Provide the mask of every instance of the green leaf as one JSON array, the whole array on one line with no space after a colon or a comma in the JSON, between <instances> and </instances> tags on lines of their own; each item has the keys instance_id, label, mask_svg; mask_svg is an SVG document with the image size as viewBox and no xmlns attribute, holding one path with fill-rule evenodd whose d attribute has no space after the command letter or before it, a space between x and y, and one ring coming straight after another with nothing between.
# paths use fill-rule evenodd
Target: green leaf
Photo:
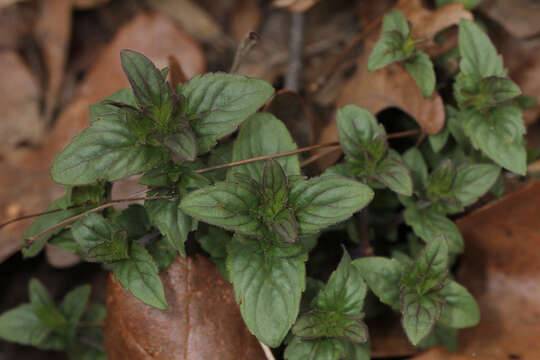
<instances>
[{"instance_id":1,"label":"green leaf","mask_svg":"<svg viewBox=\"0 0 540 360\"><path fill-rule=\"evenodd\" d=\"M107 195L110 189L109 183L97 182L97 183L88 185L78 186L66 186L66 196L70 201L66 201L66 208L71 205L80 205L90 203L97 203L106 200Z\"/></svg>"},{"instance_id":2,"label":"green leaf","mask_svg":"<svg viewBox=\"0 0 540 360\"><path fill-rule=\"evenodd\" d=\"M518 107L509 105L500 105L485 113L475 110L470 110L462 111L461 116L464 122L464 128L474 147L479 149L488 157L501 166L515 173L522 175L526 175L526 153L522 137L525 133L525 127L522 120L522 112Z\"/></svg>"},{"instance_id":3,"label":"green leaf","mask_svg":"<svg viewBox=\"0 0 540 360\"><path fill-rule=\"evenodd\" d=\"M200 154L207 152L216 144L217 140L235 131L240 124L259 109L274 93L273 86L261 80L249 78L244 76L219 73L193 77L188 83L179 85L178 90L179 95L184 96L186 101L185 113L191 121L192 128L197 136ZM274 141L280 137L273 137Z\"/></svg>"},{"instance_id":4,"label":"green leaf","mask_svg":"<svg viewBox=\"0 0 540 360\"><path fill-rule=\"evenodd\" d=\"M458 330L450 328L440 324L439 321L433 328L430 334L420 341L417 346L423 349L428 349L437 346L442 346L446 347L449 351L457 352L458 348Z\"/></svg>"},{"instance_id":5,"label":"green leaf","mask_svg":"<svg viewBox=\"0 0 540 360\"><path fill-rule=\"evenodd\" d=\"M91 209L91 207L81 207L79 208L69 209L42 215L40 216L33 222L24 235L24 241L61 222L74 216L78 215L87 210ZM31 245L21 250L24 258L34 257L41 251L47 241L54 236L60 233L66 226L62 226L41 236L34 241ZM47 211L59 209L61 208L61 204L65 201L66 195L64 195L53 202L46 210Z\"/></svg>"},{"instance_id":6,"label":"green leaf","mask_svg":"<svg viewBox=\"0 0 540 360\"><path fill-rule=\"evenodd\" d=\"M90 297L91 289L90 285L83 285L77 287L66 294L60 305L60 310L72 327L75 327L78 323L86 310L88 302Z\"/></svg>"},{"instance_id":7,"label":"green leaf","mask_svg":"<svg viewBox=\"0 0 540 360\"><path fill-rule=\"evenodd\" d=\"M395 9L390 12L384 16L383 20L382 29L383 32L396 31L401 34L404 38L408 37L410 31L409 26L407 20L401 11L397 9Z\"/></svg>"},{"instance_id":8,"label":"green leaf","mask_svg":"<svg viewBox=\"0 0 540 360\"><path fill-rule=\"evenodd\" d=\"M133 239L137 239L142 237L148 233L151 229L152 224L150 222L147 212L143 206L139 204L132 204L122 211L113 221L123 230L127 231L128 237Z\"/></svg>"},{"instance_id":9,"label":"green leaf","mask_svg":"<svg viewBox=\"0 0 540 360\"><path fill-rule=\"evenodd\" d=\"M338 360L345 359L346 354L346 347L345 342L340 339L330 338L319 338L315 340L305 340L298 337L294 337L285 350L284 356L286 360L303 360L307 359L312 360Z\"/></svg>"},{"instance_id":10,"label":"green leaf","mask_svg":"<svg viewBox=\"0 0 540 360\"><path fill-rule=\"evenodd\" d=\"M111 95L103 99L97 103L93 104L89 106L89 110L90 116L88 121L91 123L95 121L110 117L116 118L124 111L119 107L114 104L122 104L130 106L134 108L137 107L137 103L133 93L132 89L126 88L117 91Z\"/></svg>"},{"instance_id":11,"label":"green leaf","mask_svg":"<svg viewBox=\"0 0 540 360\"><path fill-rule=\"evenodd\" d=\"M464 131L462 124L461 118L459 116L459 112L456 108L449 105L446 105L445 107L448 129L458 144L462 147L468 148L469 144L468 138Z\"/></svg>"},{"instance_id":12,"label":"green leaf","mask_svg":"<svg viewBox=\"0 0 540 360\"><path fill-rule=\"evenodd\" d=\"M257 113L248 119L242 127L234 143L232 161L238 161L260 156L295 150L297 147L285 125L270 113ZM227 176L230 180L234 173L239 173L247 175L256 182L261 183L264 169L265 163L258 161L236 167L230 169ZM297 154L285 157L281 157L276 160L282 167L287 175L300 175L301 171Z\"/></svg>"},{"instance_id":13,"label":"green leaf","mask_svg":"<svg viewBox=\"0 0 540 360\"><path fill-rule=\"evenodd\" d=\"M66 318L58 311L48 291L39 280L32 278L29 283L29 296L33 311L42 324L52 329L60 328L66 325Z\"/></svg>"},{"instance_id":14,"label":"green leaf","mask_svg":"<svg viewBox=\"0 0 540 360\"><path fill-rule=\"evenodd\" d=\"M268 209L271 216L275 215L282 210L287 203L288 195L288 186L287 177L282 166L274 159L267 161L266 160L262 176L262 194L265 208Z\"/></svg>"},{"instance_id":15,"label":"green leaf","mask_svg":"<svg viewBox=\"0 0 540 360\"><path fill-rule=\"evenodd\" d=\"M447 142L450 132L447 124L439 133L438 133L434 135L429 135L428 138L431 147L433 151L433 152L438 153L443 149Z\"/></svg>"},{"instance_id":16,"label":"green leaf","mask_svg":"<svg viewBox=\"0 0 540 360\"><path fill-rule=\"evenodd\" d=\"M448 247L446 239L442 236L437 236L425 246L411 267L404 272L401 283L408 288L412 288L420 295L426 294L429 290L442 287L444 281L448 275Z\"/></svg>"},{"instance_id":17,"label":"green leaf","mask_svg":"<svg viewBox=\"0 0 540 360\"><path fill-rule=\"evenodd\" d=\"M440 317L444 307L444 299L435 292L426 293L421 295L414 290L405 289L402 293L401 297L402 315L402 323L408 338L414 346L429 334Z\"/></svg>"},{"instance_id":18,"label":"green leaf","mask_svg":"<svg viewBox=\"0 0 540 360\"><path fill-rule=\"evenodd\" d=\"M369 71L377 70L390 64L399 61L405 60L411 55L404 50L406 38L397 31L389 31L387 32L383 32L380 38L375 45L369 57L367 67Z\"/></svg>"},{"instance_id":19,"label":"green leaf","mask_svg":"<svg viewBox=\"0 0 540 360\"><path fill-rule=\"evenodd\" d=\"M361 273L357 267L352 266L351 259L345 249L343 256L337 268L330 277L327 284L319 293L313 302L314 306L319 310L329 312L338 312L347 315L360 316L362 311L367 290L367 288L362 278Z\"/></svg>"},{"instance_id":20,"label":"green leaf","mask_svg":"<svg viewBox=\"0 0 540 360\"><path fill-rule=\"evenodd\" d=\"M483 0L435 0L435 3L438 9L439 8L454 3L462 3L467 10L471 10L478 6L481 2Z\"/></svg>"},{"instance_id":21,"label":"green leaf","mask_svg":"<svg viewBox=\"0 0 540 360\"><path fill-rule=\"evenodd\" d=\"M20 344L36 346L40 344L45 340L52 330L53 329L42 323L34 311L32 304L23 304L15 308L5 312L0 315L0 338L6 341L15 342Z\"/></svg>"},{"instance_id":22,"label":"green leaf","mask_svg":"<svg viewBox=\"0 0 540 360\"><path fill-rule=\"evenodd\" d=\"M90 126L75 137L72 141L61 153L57 154L51 169L52 179L57 183L69 185L83 185L93 183L99 180L111 181L120 179L149 170L166 161L169 152L165 149L141 143L137 135L128 124L128 116L117 116L94 121Z\"/></svg>"},{"instance_id":23,"label":"green leaf","mask_svg":"<svg viewBox=\"0 0 540 360\"><path fill-rule=\"evenodd\" d=\"M375 295L384 303L396 310L400 309L400 295L399 290L401 278L404 272L404 266L396 260L380 257L365 257L353 261L352 265L359 270L361 275Z\"/></svg>"},{"instance_id":24,"label":"green leaf","mask_svg":"<svg viewBox=\"0 0 540 360\"><path fill-rule=\"evenodd\" d=\"M125 260L118 261L111 264L115 277L125 289L129 291L137 298L141 301L146 304L162 310L167 310L168 306L165 297L163 286L160 278L158 274L158 269L151 256L144 247L136 243L132 243L130 251L130 258Z\"/></svg>"},{"instance_id":25,"label":"green leaf","mask_svg":"<svg viewBox=\"0 0 540 360\"><path fill-rule=\"evenodd\" d=\"M340 144L348 158L356 160L362 164L369 162L375 163L382 158L387 148L386 137L386 133L383 126L379 124L373 115L367 110L354 105L348 105L338 110L337 117Z\"/></svg>"},{"instance_id":26,"label":"green leaf","mask_svg":"<svg viewBox=\"0 0 540 360\"><path fill-rule=\"evenodd\" d=\"M452 253L461 253L464 249L464 243L463 238L459 230L452 220L449 219L444 215L429 208L417 210L413 207L409 207L405 210L404 215L405 221L407 225L411 226L415 234L421 238L427 243L440 234L444 235L448 242L449 250Z\"/></svg>"},{"instance_id":27,"label":"green leaf","mask_svg":"<svg viewBox=\"0 0 540 360\"><path fill-rule=\"evenodd\" d=\"M168 149L173 153L178 156L179 159L187 161L194 161L197 156L197 139L195 135L188 126L174 133L173 133L155 137L157 141Z\"/></svg>"},{"instance_id":28,"label":"green leaf","mask_svg":"<svg viewBox=\"0 0 540 360\"><path fill-rule=\"evenodd\" d=\"M75 240L81 249L87 261L94 262L108 262L129 258L128 251L127 232L115 224L95 213L91 213L75 223L72 228L72 232Z\"/></svg>"},{"instance_id":29,"label":"green leaf","mask_svg":"<svg viewBox=\"0 0 540 360\"><path fill-rule=\"evenodd\" d=\"M480 78L491 76L506 76L506 72L503 66L502 56L498 55L496 50L489 38L480 27L470 20L462 19L459 25L459 49L461 57L460 65L460 69L463 73Z\"/></svg>"},{"instance_id":30,"label":"green leaf","mask_svg":"<svg viewBox=\"0 0 540 360\"><path fill-rule=\"evenodd\" d=\"M421 51L416 51L413 57L407 60L404 64L407 71L413 78L420 89L424 98L429 98L433 93L435 89L436 81L435 73L434 69L433 64L427 54Z\"/></svg>"},{"instance_id":31,"label":"green leaf","mask_svg":"<svg viewBox=\"0 0 540 360\"><path fill-rule=\"evenodd\" d=\"M362 320L354 316L348 315L338 312L313 311L300 317L292 329L293 334L301 338L308 339L313 339L322 337L333 338L340 338L349 341L359 343L365 343L368 339L367 327Z\"/></svg>"},{"instance_id":32,"label":"green leaf","mask_svg":"<svg viewBox=\"0 0 540 360\"><path fill-rule=\"evenodd\" d=\"M397 193L407 196L411 196L413 191L413 180L408 168L405 165L400 155L394 149L389 149L387 155L378 163L375 172L374 179L383 184L391 190Z\"/></svg>"},{"instance_id":33,"label":"green leaf","mask_svg":"<svg viewBox=\"0 0 540 360\"><path fill-rule=\"evenodd\" d=\"M146 250L150 253L156 264L160 272L166 270L172 263L178 255L178 251L173 247L166 237L162 237L146 245Z\"/></svg>"},{"instance_id":34,"label":"green leaf","mask_svg":"<svg viewBox=\"0 0 540 360\"><path fill-rule=\"evenodd\" d=\"M454 281L450 280L445 285L438 293L445 299L446 304L440 319L440 323L452 328L464 328L474 326L478 324L480 320L480 311L477 303L472 295L468 292L466 288Z\"/></svg>"},{"instance_id":35,"label":"green leaf","mask_svg":"<svg viewBox=\"0 0 540 360\"><path fill-rule=\"evenodd\" d=\"M305 254L294 256L284 256L280 254L284 249L269 246L265 243L258 240L235 236L228 246L228 253L227 264L233 284L237 301L240 305L242 315L250 331L261 341L271 347L278 347L298 316L301 294L305 287L305 267L304 262L308 259Z\"/></svg>"},{"instance_id":36,"label":"green leaf","mask_svg":"<svg viewBox=\"0 0 540 360\"><path fill-rule=\"evenodd\" d=\"M229 280L229 274L226 266L227 250L226 251L228 245L231 240L231 236L225 231L217 227L211 226L205 226L204 231L199 231L197 238L203 249L209 254L212 261L217 267L220 273L224 279Z\"/></svg>"},{"instance_id":37,"label":"green leaf","mask_svg":"<svg viewBox=\"0 0 540 360\"><path fill-rule=\"evenodd\" d=\"M485 96L486 100L486 106L494 106L502 102L510 100L517 97L517 96L521 95L521 91L518 85L509 79L504 77L491 76L483 79L480 84L481 94Z\"/></svg>"},{"instance_id":38,"label":"green leaf","mask_svg":"<svg viewBox=\"0 0 540 360\"><path fill-rule=\"evenodd\" d=\"M122 50L120 54L121 58L122 67L131 85L134 94L140 107L145 110L150 109L154 116L154 120L158 123L165 124L169 119L173 110L174 103L171 103L173 92L160 70L145 56L137 52L129 50ZM155 116L156 113L160 115Z\"/></svg>"},{"instance_id":39,"label":"green leaf","mask_svg":"<svg viewBox=\"0 0 540 360\"><path fill-rule=\"evenodd\" d=\"M419 149L415 147L412 147L404 153L403 158L405 164L410 171L412 177L415 190L421 190L427 188L428 176L428 170L427 165Z\"/></svg>"},{"instance_id":40,"label":"green leaf","mask_svg":"<svg viewBox=\"0 0 540 360\"><path fill-rule=\"evenodd\" d=\"M435 201L441 199L449 199L454 196L452 187L456 171L454 166L451 160L447 159L442 161L439 165L430 175L428 179L427 188L427 194L429 198Z\"/></svg>"},{"instance_id":41,"label":"green leaf","mask_svg":"<svg viewBox=\"0 0 540 360\"><path fill-rule=\"evenodd\" d=\"M268 225L274 232L277 235L284 241L288 243L292 243L296 241L298 237L298 224L297 224L294 212L290 209L286 208L279 213L270 221L267 220Z\"/></svg>"},{"instance_id":42,"label":"green leaf","mask_svg":"<svg viewBox=\"0 0 540 360\"><path fill-rule=\"evenodd\" d=\"M185 242L187 239L189 232L193 231L194 222L186 213L179 208L179 200L157 199L153 200L147 200L144 205L149 217L151 221L165 237L172 247L184 256L186 256L185 249Z\"/></svg>"},{"instance_id":43,"label":"green leaf","mask_svg":"<svg viewBox=\"0 0 540 360\"><path fill-rule=\"evenodd\" d=\"M338 176L328 175L315 178L305 181L298 181L291 186L289 197L289 203L294 209L299 228L300 234L314 233L328 226L345 220L364 207L372 200L374 193L368 186L353 180Z\"/></svg>"},{"instance_id":44,"label":"green leaf","mask_svg":"<svg viewBox=\"0 0 540 360\"><path fill-rule=\"evenodd\" d=\"M192 192L183 198L180 204L180 209L198 220L246 235L259 235L262 223L254 216L253 211L258 210L261 200L261 196L258 190L253 184L245 182L231 183L233 182L223 182L210 187L203 188Z\"/></svg>"},{"instance_id":45,"label":"green leaf","mask_svg":"<svg viewBox=\"0 0 540 360\"><path fill-rule=\"evenodd\" d=\"M462 206L467 206L473 204L493 186L497 180L501 169L497 166L489 164L474 164L472 165L465 165L458 168L454 179L453 190L455 196L459 201Z\"/></svg>"}]
</instances>

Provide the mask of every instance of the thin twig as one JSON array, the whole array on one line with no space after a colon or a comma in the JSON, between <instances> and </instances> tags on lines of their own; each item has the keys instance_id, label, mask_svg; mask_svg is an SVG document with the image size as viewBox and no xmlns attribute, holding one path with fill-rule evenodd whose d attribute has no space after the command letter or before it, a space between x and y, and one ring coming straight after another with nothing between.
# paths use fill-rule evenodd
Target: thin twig
<instances>
[{"instance_id":1,"label":"thin twig","mask_svg":"<svg viewBox=\"0 0 540 360\"><path fill-rule=\"evenodd\" d=\"M167 199L172 198L169 196L153 196L151 197L132 198L112 200L107 203L97 207L84 212L78 215L71 217L60 222L44 230L33 236L28 238L24 243L17 248L15 252L17 252L30 245L36 240L40 237L59 228L71 223L91 213L97 212L103 210L116 204L122 202L130 202L144 200Z\"/></svg>"},{"instance_id":2,"label":"thin twig","mask_svg":"<svg viewBox=\"0 0 540 360\"><path fill-rule=\"evenodd\" d=\"M330 142L321 144L313 145L285 152L267 155L257 157L224 164L202 169L196 170L195 173L203 173L211 171L220 169L233 167L242 165L254 162L288 156L317 149L326 147L335 146L339 145L339 142Z\"/></svg>"},{"instance_id":3,"label":"thin twig","mask_svg":"<svg viewBox=\"0 0 540 360\"><path fill-rule=\"evenodd\" d=\"M391 133L387 135L388 140L389 139L392 139L410 136L419 134L422 131L419 129L413 129L415 130L410 130L406 131Z\"/></svg>"},{"instance_id":4,"label":"thin twig","mask_svg":"<svg viewBox=\"0 0 540 360\"><path fill-rule=\"evenodd\" d=\"M299 166L304 167L314 162L327 155L340 148L340 147L341 146L338 145L327 148L303 161Z\"/></svg>"},{"instance_id":5,"label":"thin twig","mask_svg":"<svg viewBox=\"0 0 540 360\"><path fill-rule=\"evenodd\" d=\"M260 39L260 35L255 32L251 32L241 41L236 50L235 56L229 73L233 74L236 73L242 61L252 48L257 44Z\"/></svg>"},{"instance_id":6,"label":"thin twig","mask_svg":"<svg viewBox=\"0 0 540 360\"><path fill-rule=\"evenodd\" d=\"M156 189L156 187L150 187L142 191L138 191L130 195L131 197L127 198L117 199L103 202L93 203L88 203L77 205L70 206L65 209L61 208L25 215L15 218L9 220L5 222L0 224L0 229L12 223L32 218L50 214L62 211L75 209L83 207L87 207L98 206L108 204L113 204L126 202L131 201L137 201L137 199L133 198L132 195L137 195L141 193L145 193ZM145 198L140 198L141 200Z\"/></svg>"},{"instance_id":7,"label":"thin twig","mask_svg":"<svg viewBox=\"0 0 540 360\"><path fill-rule=\"evenodd\" d=\"M289 38L289 52L287 70L284 87L287 89L298 91L299 89L302 71L302 58L304 38L304 25L305 15L301 12L295 12L291 14L291 26Z\"/></svg>"}]
</instances>

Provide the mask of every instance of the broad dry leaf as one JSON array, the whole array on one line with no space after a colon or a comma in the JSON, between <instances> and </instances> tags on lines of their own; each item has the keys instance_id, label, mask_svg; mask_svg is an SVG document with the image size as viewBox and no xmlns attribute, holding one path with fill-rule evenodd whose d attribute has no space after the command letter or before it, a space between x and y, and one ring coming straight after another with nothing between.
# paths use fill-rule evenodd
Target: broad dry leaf
<instances>
[{"instance_id":1,"label":"broad dry leaf","mask_svg":"<svg viewBox=\"0 0 540 360\"><path fill-rule=\"evenodd\" d=\"M518 38L528 38L540 34L540 3L536 0L483 0L480 5L480 11L504 27L509 33Z\"/></svg>"},{"instance_id":2,"label":"broad dry leaf","mask_svg":"<svg viewBox=\"0 0 540 360\"><path fill-rule=\"evenodd\" d=\"M3 221L8 218L9 209L18 209L19 216L41 211L63 192L62 188L50 180L49 170L55 154L61 150L78 133L87 126L88 106L121 88L128 87L129 84L121 68L119 54L122 49L128 48L142 52L154 61L160 68L168 65L168 56L172 54L178 58L186 74L190 77L205 71L205 62L201 49L191 37L179 28L167 16L158 14L150 15L143 14L136 17L120 29L115 38L101 53L97 61L89 71L73 101L61 114L56 122L56 126L47 137L42 147L38 149L29 149L10 153L0 165L0 189L0 215ZM0 230L0 261L4 260L17 246L31 220L12 224ZM9 84L14 86L15 80ZM5 109L12 109L7 105Z\"/></svg>"},{"instance_id":3,"label":"broad dry leaf","mask_svg":"<svg viewBox=\"0 0 540 360\"><path fill-rule=\"evenodd\" d=\"M39 110L40 102L40 92L39 85L37 80L26 65L21 57L14 51L5 51L0 53L0 109L2 109L2 114L0 120L0 152L1 156L6 156L17 145L21 143L32 143L38 141L43 133L44 125L40 118ZM4 172L2 176L7 175Z\"/></svg>"},{"instance_id":4,"label":"broad dry leaf","mask_svg":"<svg viewBox=\"0 0 540 360\"><path fill-rule=\"evenodd\" d=\"M34 31L34 35L40 47L47 73L46 80L46 87L43 92L44 96L44 118L47 124L50 122L53 112L58 101L58 97L64 77L65 67L69 46L71 30L71 19L72 5L71 0L48 0L40 2L40 11Z\"/></svg>"},{"instance_id":5,"label":"broad dry leaf","mask_svg":"<svg viewBox=\"0 0 540 360\"><path fill-rule=\"evenodd\" d=\"M444 103L436 91L430 98L424 99L420 90L413 79L401 64L395 63L378 70L371 72L367 72L367 63L371 52L380 35L380 28L368 34L364 46L364 52L357 62L357 70L345 87L338 103L338 109L351 103L367 109L374 114L390 107L397 107L410 115L427 134L437 134L443 127L445 122ZM419 0L400 0L396 6L401 9L412 24L415 36L424 38L431 39L440 31L450 26L458 23L461 18L472 18L471 12L466 11L461 4L452 4L437 10L428 10L423 7ZM323 130L319 138L319 143L338 141L337 121L332 121ZM317 164L319 168L324 169L331 165L340 157L341 149L320 158Z\"/></svg>"},{"instance_id":6,"label":"broad dry leaf","mask_svg":"<svg viewBox=\"0 0 540 360\"><path fill-rule=\"evenodd\" d=\"M262 360L266 358L257 340L245 326L235 299L232 286L221 278L215 266L206 258L199 256L186 258L179 256L168 269L160 275L170 310L164 311L153 308L141 302L124 289L111 275L108 286L107 303L107 317L105 321L104 334L106 352L109 360L171 360L175 359L204 360L214 359L227 360Z\"/></svg>"},{"instance_id":7,"label":"broad dry leaf","mask_svg":"<svg viewBox=\"0 0 540 360\"><path fill-rule=\"evenodd\" d=\"M170 16L176 21L189 33L198 40L204 42L212 43L215 47L219 48L223 47L219 42L225 41L226 37L219 23L206 12L203 8L198 5L197 1L185 0L149 0L149 5L161 12Z\"/></svg>"}]
</instances>

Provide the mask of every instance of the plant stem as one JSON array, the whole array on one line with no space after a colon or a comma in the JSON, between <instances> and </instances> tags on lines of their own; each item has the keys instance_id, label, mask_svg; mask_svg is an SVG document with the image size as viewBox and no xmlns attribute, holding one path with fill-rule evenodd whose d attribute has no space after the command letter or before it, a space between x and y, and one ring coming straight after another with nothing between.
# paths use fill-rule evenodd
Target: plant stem
<instances>
[{"instance_id":1,"label":"plant stem","mask_svg":"<svg viewBox=\"0 0 540 360\"><path fill-rule=\"evenodd\" d=\"M44 230L33 236L28 238L24 243L17 248L15 252L17 252L30 245L36 240L40 237L61 227L68 224L73 222L91 213L97 212L112 206L115 204L123 202L129 202L145 200L166 199L170 199L170 196L153 196L151 197L130 198L124 199L120 199L112 200L104 204L92 209L86 211L80 214L64 220Z\"/></svg>"},{"instance_id":2,"label":"plant stem","mask_svg":"<svg viewBox=\"0 0 540 360\"><path fill-rule=\"evenodd\" d=\"M238 166L254 162L288 156L317 149L326 147L335 146L339 145L339 142L330 142L321 144L313 145L285 152L267 155L252 158L229 163L215 166L207 168L201 169L194 171L197 173L205 173L210 171Z\"/></svg>"}]
</instances>

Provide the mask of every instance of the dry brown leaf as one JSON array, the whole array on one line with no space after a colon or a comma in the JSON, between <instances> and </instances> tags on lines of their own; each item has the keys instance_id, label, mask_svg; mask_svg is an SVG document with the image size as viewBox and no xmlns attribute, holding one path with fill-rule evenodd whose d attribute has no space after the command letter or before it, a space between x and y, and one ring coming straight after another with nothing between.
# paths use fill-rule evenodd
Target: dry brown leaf
<instances>
[{"instance_id":1,"label":"dry brown leaf","mask_svg":"<svg viewBox=\"0 0 540 360\"><path fill-rule=\"evenodd\" d=\"M17 49L20 45L21 39L23 39L32 32L37 16L38 10L36 5L27 3L18 5L14 3L9 6L2 6L2 0L0 0L0 49Z\"/></svg>"},{"instance_id":2,"label":"dry brown leaf","mask_svg":"<svg viewBox=\"0 0 540 360\"><path fill-rule=\"evenodd\" d=\"M349 104L354 104L367 109L374 114L390 107L397 107L410 115L427 134L437 134L443 127L445 122L444 103L436 91L430 98L424 99L420 90L413 79L405 69L403 65L395 63L378 70L371 72L367 72L367 63L371 52L379 37L380 27L368 35L364 45L364 51L357 62L357 71L345 86L342 94L337 104L339 108ZM472 18L471 13L463 9L463 4L452 4L437 10L428 10L423 7L419 0L402 0L395 6L401 9L412 24L415 36L430 40L440 31L454 24L458 24L460 18ZM319 137L319 143L338 141L338 131L336 121L332 121L322 131ZM331 165L340 157L341 149L322 157L317 163L319 168L324 169Z\"/></svg>"},{"instance_id":3,"label":"dry brown leaf","mask_svg":"<svg viewBox=\"0 0 540 360\"><path fill-rule=\"evenodd\" d=\"M128 48L142 52L154 61L160 68L168 65L168 56L172 54L178 58L184 70L189 77L205 71L205 61L201 50L195 41L186 33L179 28L166 16L157 14L151 15L141 14L120 29L116 37L102 52L97 61L89 71L72 103L59 116L55 127L47 137L42 147L38 149L23 149L17 152L11 152L4 162L0 163L0 187L0 213L3 220L8 218L7 213L9 209L18 208L21 215L42 211L57 197L62 193L62 188L51 181L49 171L54 155L62 149L77 134L87 125L88 107L102 98L121 88L130 86L121 69L119 53L121 49ZM10 254L18 244L31 220L15 223L0 230L0 261Z\"/></svg>"},{"instance_id":4,"label":"dry brown leaf","mask_svg":"<svg viewBox=\"0 0 540 360\"><path fill-rule=\"evenodd\" d=\"M480 5L480 11L504 27L509 33L518 38L531 37L540 34L540 3L536 0L483 0Z\"/></svg>"},{"instance_id":5,"label":"dry brown leaf","mask_svg":"<svg viewBox=\"0 0 540 360\"><path fill-rule=\"evenodd\" d=\"M222 46L218 43L225 41L226 37L219 23L214 20L208 13L195 2L190 0L149 0L149 5L161 12L170 16L176 21L189 33L199 41L211 43L218 48Z\"/></svg>"},{"instance_id":6,"label":"dry brown leaf","mask_svg":"<svg viewBox=\"0 0 540 360\"><path fill-rule=\"evenodd\" d=\"M49 123L55 107L57 103L60 90L63 81L71 31L71 15L72 7L71 0L48 0L40 2L40 13L34 31L34 35L40 47L47 72L46 81L46 87L43 92L44 96L44 116L46 123Z\"/></svg>"},{"instance_id":7,"label":"dry brown leaf","mask_svg":"<svg viewBox=\"0 0 540 360\"><path fill-rule=\"evenodd\" d=\"M274 0L273 5L277 7L286 8L292 12L304 12L308 10L321 0Z\"/></svg>"},{"instance_id":8,"label":"dry brown leaf","mask_svg":"<svg viewBox=\"0 0 540 360\"><path fill-rule=\"evenodd\" d=\"M458 281L468 288L478 302L481 310L481 320L478 326L460 331L458 354L452 354L440 349L435 349L417 357L418 360L531 359L540 359L540 284L538 280L540 276L540 223L538 219L538 204L540 204L540 181L536 181L496 202L488 205L457 221L458 226L464 236L466 247L457 276Z\"/></svg>"},{"instance_id":9,"label":"dry brown leaf","mask_svg":"<svg viewBox=\"0 0 540 360\"><path fill-rule=\"evenodd\" d=\"M7 152L20 143L37 141L43 133L44 125L40 120L39 110L40 98L40 91L38 82L17 53L10 51L0 52L0 97L0 109L2 109L2 115L0 121L0 134L1 138L0 147L0 154Z\"/></svg>"},{"instance_id":10,"label":"dry brown leaf","mask_svg":"<svg viewBox=\"0 0 540 360\"><path fill-rule=\"evenodd\" d=\"M230 32L237 42L243 40L250 32L258 30L261 20L261 10L259 6L259 2L256 0L238 0L235 7L232 12L229 24Z\"/></svg>"},{"instance_id":11,"label":"dry brown leaf","mask_svg":"<svg viewBox=\"0 0 540 360\"><path fill-rule=\"evenodd\" d=\"M250 334L243 321L231 285L221 278L215 266L206 258L199 256L186 258L179 256L168 269L160 274L169 307L169 311L158 310L142 303L123 288L112 276L109 278L107 300L107 317L105 321L104 334L106 352L109 360L167 360L178 359L201 360L215 359L226 360L262 360L266 358L256 338Z\"/></svg>"}]
</instances>

